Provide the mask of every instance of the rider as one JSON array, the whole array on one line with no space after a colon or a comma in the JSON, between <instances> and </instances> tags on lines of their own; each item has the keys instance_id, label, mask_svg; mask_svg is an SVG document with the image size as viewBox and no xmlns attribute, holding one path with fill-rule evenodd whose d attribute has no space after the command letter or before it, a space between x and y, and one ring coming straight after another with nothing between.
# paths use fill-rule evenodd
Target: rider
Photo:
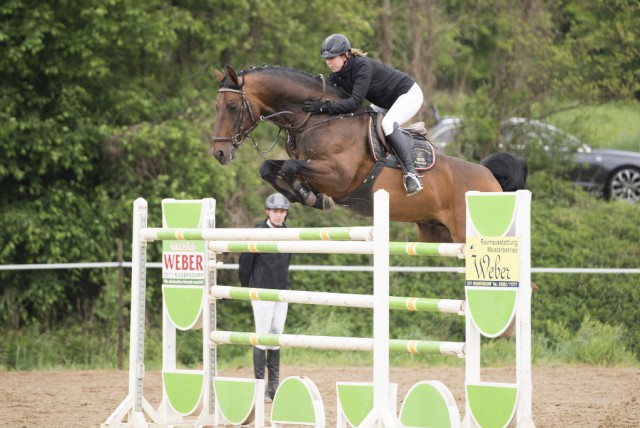
<instances>
[{"instance_id":1,"label":"rider","mask_svg":"<svg viewBox=\"0 0 640 428\"><path fill-rule=\"evenodd\" d=\"M348 98L337 101L308 100L303 103L303 111L314 113L345 114L357 110L366 98L372 103L371 107L376 111L385 113L382 123L382 128L386 138L395 152L404 172L404 183L408 197L422 190L422 183L416 171L411 151L398 125L408 121L416 114L422 105L423 99L422 91L414 79L407 74L368 57L361 50L352 48L348 39L343 34L333 34L326 38L321 47L321 54L330 70L329 81L350 94Z\"/></svg>"},{"instance_id":2,"label":"rider","mask_svg":"<svg viewBox=\"0 0 640 428\"><path fill-rule=\"evenodd\" d=\"M242 286L254 288L281 289L288 289L290 284L289 275L289 269L291 257L291 253L242 253L239 262L239 278ZM256 333L283 334L288 310L288 302L255 301L255 299L252 303ZM265 362L268 373L268 381L265 399L269 401L273 399L279 384L280 358L280 348L276 346L267 346L255 345L253 352L254 374L257 379L265 379ZM265 207L266 219L255 226L259 228L275 228L286 227L285 221L287 217L289 208L289 202L281 193L273 193L265 201Z\"/></svg>"}]
</instances>

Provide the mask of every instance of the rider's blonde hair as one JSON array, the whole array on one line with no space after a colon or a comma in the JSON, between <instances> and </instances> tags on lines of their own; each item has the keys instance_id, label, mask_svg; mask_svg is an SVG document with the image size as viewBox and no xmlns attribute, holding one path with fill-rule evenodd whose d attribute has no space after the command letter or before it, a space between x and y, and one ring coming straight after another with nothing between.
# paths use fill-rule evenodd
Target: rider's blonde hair
<instances>
[{"instance_id":1,"label":"rider's blonde hair","mask_svg":"<svg viewBox=\"0 0 640 428\"><path fill-rule=\"evenodd\" d=\"M367 56L367 52L364 52L363 50L355 48L352 48L351 51L351 55L354 56Z\"/></svg>"}]
</instances>

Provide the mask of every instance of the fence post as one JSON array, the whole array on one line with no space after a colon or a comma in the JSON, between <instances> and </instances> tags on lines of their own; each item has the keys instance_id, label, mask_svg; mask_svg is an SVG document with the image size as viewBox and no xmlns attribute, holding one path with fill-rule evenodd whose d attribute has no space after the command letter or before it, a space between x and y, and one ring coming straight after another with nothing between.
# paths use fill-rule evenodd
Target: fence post
<instances>
[{"instance_id":1,"label":"fence post","mask_svg":"<svg viewBox=\"0 0 640 428\"><path fill-rule=\"evenodd\" d=\"M117 343L118 351L118 369L123 370L123 348L124 326L123 301L124 275L123 244L122 239L117 239L117 257L119 265L118 270L118 345Z\"/></svg>"}]
</instances>

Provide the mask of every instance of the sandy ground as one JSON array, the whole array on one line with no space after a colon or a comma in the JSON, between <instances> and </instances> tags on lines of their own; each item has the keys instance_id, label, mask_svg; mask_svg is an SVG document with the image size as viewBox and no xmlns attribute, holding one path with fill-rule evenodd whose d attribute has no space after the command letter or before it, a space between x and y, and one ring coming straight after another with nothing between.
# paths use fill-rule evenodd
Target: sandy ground
<instances>
[{"instance_id":1,"label":"sandy ground","mask_svg":"<svg viewBox=\"0 0 640 428\"><path fill-rule=\"evenodd\" d=\"M128 385L128 373L119 371L53 371L49 372L0 372L0 426L13 428L34 427L97 427L109 416L126 396ZM640 368L565 367L561 368L533 368L534 397L533 414L536 427L640 427ZM285 365L282 369L282 378L292 375L307 375L317 384L325 404L328 426L335 426L335 381L372 381L371 369L364 367L345 368L323 367L289 367ZM390 380L398 384L398 395L402 398L417 380L440 380L451 390L458 403L459 410L464 413L463 370L455 368L391 369ZM161 393L160 373L151 371L145 378L145 396L154 407L159 404ZM508 369L484 369L483 380L513 381L513 371ZM251 377L251 371L247 368L220 371L221 376ZM266 404L266 422L271 408Z\"/></svg>"}]
</instances>

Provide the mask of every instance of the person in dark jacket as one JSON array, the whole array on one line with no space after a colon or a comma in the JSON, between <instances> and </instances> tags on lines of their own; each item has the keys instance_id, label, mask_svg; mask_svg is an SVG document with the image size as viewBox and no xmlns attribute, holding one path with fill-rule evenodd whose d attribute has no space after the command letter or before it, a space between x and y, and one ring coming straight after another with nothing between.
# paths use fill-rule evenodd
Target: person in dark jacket
<instances>
[{"instance_id":1,"label":"person in dark jacket","mask_svg":"<svg viewBox=\"0 0 640 428\"><path fill-rule=\"evenodd\" d=\"M244 253L240 256L239 265L239 275L241 285L253 288L288 289L290 284L289 279L290 253ZM254 301L252 303L256 333L283 334L288 308L288 302ZM254 375L256 379L265 379L265 361L268 372L268 380L265 400L272 400L279 385L280 347L255 346L253 352ZM289 202L281 193L273 193L266 199L265 204L266 219L255 226L259 228L272 228L286 227L285 221L288 213Z\"/></svg>"},{"instance_id":2,"label":"person in dark jacket","mask_svg":"<svg viewBox=\"0 0 640 428\"><path fill-rule=\"evenodd\" d=\"M366 57L366 53L358 49L353 49L348 39L343 34L333 34L325 39L321 48L321 57L324 58L330 70L329 81L349 94L348 98L338 101L308 100L303 103L303 110L312 113L346 114L357 110L366 99L374 110L385 113L382 123L382 127L387 140L393 149L404 171L404 184L409 197L422 190L422 183L416 171L411 150L405 140L399 127L413 117L419 110L423 102L423 92L414 79L405 73L373 59Z\"/></svg>"}]
</instances>

